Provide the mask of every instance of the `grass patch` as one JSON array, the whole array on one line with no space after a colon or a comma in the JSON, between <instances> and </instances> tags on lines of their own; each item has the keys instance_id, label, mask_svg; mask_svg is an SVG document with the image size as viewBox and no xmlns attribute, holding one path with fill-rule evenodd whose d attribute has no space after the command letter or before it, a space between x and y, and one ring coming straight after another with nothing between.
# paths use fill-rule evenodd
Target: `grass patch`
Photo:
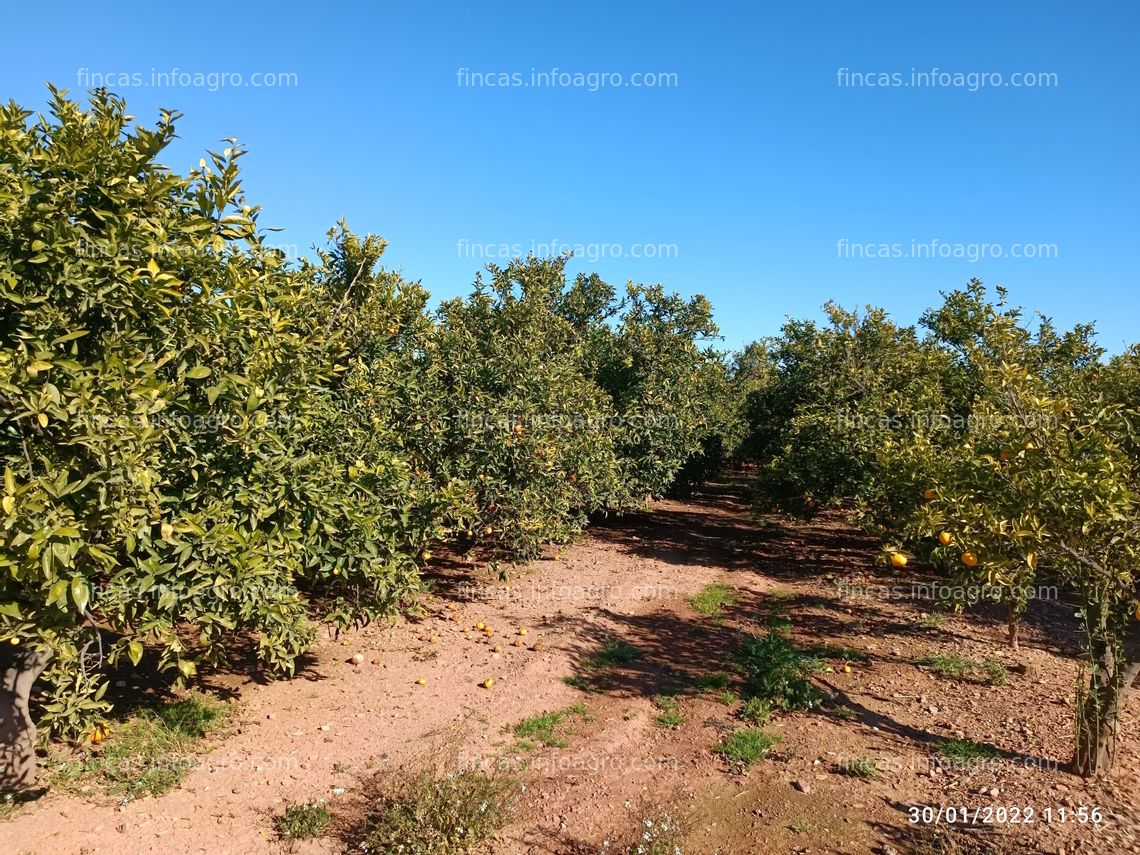
<instances>
[{"instance_id":1,"label":"grass patch","mask_svg":"<svg viewBox=\"0 0 1140 855\"><path fill-rule=\"evenodd\" d=\"M331 815L327 807L320 803L292 804L280 815L275 818L274 823L279 836L289 841L314 839L324 833L331 821Z\"/></svg>"},{"instance_id":2,"label":"grass patch","mask_svg":"<svg viewBox=\"0 0 1140 855\"><path fill-rule=\"evenodd\" d=\"M684 717L680 710L680 704L676 696L664 695L659 695L654 698L654 703L662 711L654 720L659 726L670 728L678 727L684 723Z\"/></svg>"},{"instance_id":3,"label":"grass patch","mask_svg":"<svg viewBox=\"0 0 1140 855\"><path fill-rule=\"evenodd\" d=\"M965 676L971 671L973 666L970 661L957 654L938 654L926 657L917 661L917 664L928 667L940 676L950 678L960 678Z\"/></svg>"},{"instance_id":4,"label":"grass patch","mask_svg":"<svg viewBox=\"0 0 1140 855\"><path fill-rule=\"evenodd\" d=\"M936 751L944 758L957 765L967 765L981 761L992 761L1000 758L1000 752L991 746L980 743L967 739L950 739L940 742L936 747Z\"/></svg>"},{"instance_id":5,"label":"grass patch","mask_svg":"<svg viewBox=\"0 0 1140 855\"><path fill-rule=\"evenodd\" d=\"M1000 661L993 657L990 657L985 660L982 667L985 677L987 683L992 686L1002 686L1007 685L1009 678L1008 671Z\"/></svg>"},{"instance_id":6,"label":"grass patch","mask_svg":"<svg viewBox=\"0 0 1140 855\"><path fill-rule=\"evenodd\" d=\"M861 757L841 762L838 766L838 770L841 774L853 777L872 780L877 780L880 776L880 772L876 763L873 759L865 757Z\"/></svg>"},{"instance_id":7,"label":"grass patch","mask_svg":"<svg viewBox=\"0 0 1140 855\"><path fill-rule=\"evenodd\" d=\"M859 717L856 711L844 705L835 708L834 713L838 718L849 721L855 720Z\"/></svg>"},{"instance_id":8,"label":"grass patch","mask_svg":"<svg viewBox=\"0 0 1140 855\"><path fill-rule=\"evenodd\" d=\"M739 701L739 697L735 692L729 691L724 691L715 695L714 699L718 702L726 706L734 706Z\"/></svg>"},{"instance_id":9,"label":"grass patch","mask_svg":"<svg viewBox=\"0 0 1140 855\"><path fill-rule=\"evenodd\" d=\"M694 687L703 690L723 690L727 688L730 683L731 679L729 675L720 671L700 674L695 677L693 681Z\"/></svg>"},{"instance_id":10,"label":"grass patch","mask_svg":"<svg viewBox=\"0 0 1140 855\"><path fill-rule=\"evenodd\" d=\"M620 639L614 639L606 642L587 659L587 667L594 669L601 669L629 664L641 658L641 652L634 646Z\"/></svg>"},{"instance_id":11,"label":"grass patch","mask_svg":"<svg viewBox=\"0 0 1140 855\"><path fill-rule=\"evenodd\" d=\"M642 658L642 653L638 648L620 639L612 639L605 642L596 650L583 658L579 666L581 673L564 678L564 682L573 687L588 693L595 693L613 688L617 684L612 676L603 672L607 669L630 664Z\"/></svg>"},{"instance_id":12,"label":"grass patch","mask_svg":"<svg viewBox=\"0 0 1140 855\"><path fill-rule=\"evenodd\" d=\"M772 616L765 619L763 623L764 628L770 632L774 633L785 634L790 633L792 629L792 623L785 618Z\"/></svg>"},{"instance_id":13,"label":"grass patch","mask_svg":"<svg viewBox=\"0 0 1140 855\"><path fill-rule=\"evenodd\" d=\"M821 693L810 683L810 675L821 668L819 661L807 651L798 647L783 635L771 633L765 637L746 635L737 657L745 672L745 688L748 696L766 700L772 708L787 711L817 708L822 699Z\"/></svg>"},{"instance_id":14,"label":"grass patch","mask_svg":"<svg viewBox=\"0 0 1140 855\"><path fill-rule=\"evenodd\" d=\"M770 720L772 712L771 703L766 699L757 697L747 698L739 712L739 717L743 720L755 725L762 725L766 723Z\"/></svg>"},{"instance_id":15,"label":"grass patch","mask_svg":"<svg viewBox=\"0 0 1140 855\"><path fill-rule=\"evenodd\" d=\"M511 730L515 736L519 738L519 747L529 751L536 742L548 747L566 747L567 742L555 733L555 728L572 715L587 717L588 711L584 705L579 704L560 711L549 712L523 720L514 726Z\"/></svg>"},{"instance_id":16,"label":"grass patch","mask_svg":"<svg viewBox=\"0 0 1140 855\"><path fill-rule=\"evenodd\" d=\"M402 771L380 776L374 782L373 803L360 834L359 849L379 853L406 853L410 855L459 855L473 849L506 824L515 806L517 788L510 779L471 770L442 775L430 768L417 773Z\"/></svg>"},{"instance_id":17,"label":"grass patch","mask_svg":"<svg viewBox=\"0 0 1140 855\"><path fill-rule=\"evenodd\" d=\"M228 717L228 706L203 694L191 694L153 709L141 710L119 725L110 729L110 736L96 748L76 757L50 757L46 763L48 786L67 790L90 784L125 801L148 795L157 796L174 789L195 765L201 742L208 734L219 729Z\"/></svg>"},{"instance_id":18,"label":"grass patch","mask_svg":"<svg viewBox=\"0 0 1140 855\"><path fill-rule=\"evenodd\" d=\"M733 732L714 749L718 753L735 769L740 770L746 769L754 763L767 757L775 745L779 742L781 737L755 728L750 728Z\"/></svg>"},{"instance_id":19,"label":"grass patch","mask_svg":"<svg viewBox=\"0 0 1140 855\"><path fill-rule=\"evenodd\" d=\"M738 598L736 592L731 588L718 584L709 584L704 587L701 592L691 598L689 602L693 609L704 616L711 617L718 616L725 606L734 604Z\"/></svg>"}]
</instances>

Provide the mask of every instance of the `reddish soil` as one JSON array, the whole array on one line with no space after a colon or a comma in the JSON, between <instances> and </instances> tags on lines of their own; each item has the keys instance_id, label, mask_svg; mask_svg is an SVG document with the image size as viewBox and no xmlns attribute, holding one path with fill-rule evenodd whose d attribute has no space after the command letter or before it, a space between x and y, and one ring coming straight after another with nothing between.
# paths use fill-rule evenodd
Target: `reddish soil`
<instances>
[{"instance_id":1,"label":"reddish soil","mask_svg":"<svg viewBox=\"0 0 1140 855\"><path fill-rule=\"evenodd\" d=\"M424 617L321 641L296 679L263 683L236 673L214 678L208 688L236 696L235 723L173 793L118 805L91 797L50 793L0 823L0 853L278 853L288 849L273 833L273 817L291 803L326 798L339 823L327 837L294 845L295 853L344 852L353 820L366 810L367 781L379 771L422 764L506 766L528 783L517 815L483 851L516 855L608 851L635 832L642 817L669 815L685 832L685 853L707 853L1140 852L1140 696L1135 692L1122 720L1122 746L1111 779L1089 783L1067 773L1079 642L1071 606L1041 600L1031 604L1018 656L1006 650L1000 615L983 610L931 619L933 604L897 587L898 596L875 596L880 586L907 586L921 572L891 573L875 563L877 545L830 512L808 522L756 523L742 499L726 487L689 502L661 501L651 511L597 525L581 543L514 571L510 587L460 559L442 569ZM764 728L783 737L771 756L738 775L712 750L723 734L743 725L713 691L681 696L682 725L660 727L653 698L668 687L714 671L730 672L741 629L785 619L797 644L842 646L867 656L845 673L839 658L814 680L828 698L822 710L778 716ZM980 825L954 831L908 822L908 808L923 805L1034 810L1033 823ZM566 747L520 750L508 729L526 717L585 703L588 716L571 716L559 730ZM977 676L944 678L914 661L938 653L999 660L1011 669L1007 686L988 686ZM588 671L589 654L613 638L635 646L642 657L609 670L603 687L586 693L564 679ZM939 761L935 745L958 736L985 743L997 753L994 761L957 767ZM713 582L734 588L737 600L716 619L696 614L688 599ZM841 774L856 757L876 761L878 780ZM1080 822L1081 806L1101 808L1104 823ZM494 627L493 638L465 631L479 620ZM366 659L358 668L346 660L358 650Z\"/></svg>"}]
</instances>

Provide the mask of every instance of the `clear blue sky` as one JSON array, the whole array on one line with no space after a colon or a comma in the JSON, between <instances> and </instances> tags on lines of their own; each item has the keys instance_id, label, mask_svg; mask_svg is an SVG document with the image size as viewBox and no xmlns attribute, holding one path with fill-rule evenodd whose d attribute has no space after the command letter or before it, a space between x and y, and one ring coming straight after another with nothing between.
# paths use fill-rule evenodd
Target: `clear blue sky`
<instances>
[{"instance_id":1,"label":"clear blue sky","mask_svg":"<svg viewBox=\"0 0 1140 855\"><path fill-rule=\"evenodd\" d=\"M710 296L729 348L777 330L785 315L817 315L824 300L883 305L904 322L971 276L1010 287L1014 300L1066 324L1094 319L1109 350L1140 338L1135 319L1140 308L1140 156L1140 4L1049 2L846 2L810 3L441 2L301 4L19 4L5 11L6 44L0 56L0 97L41 109L47 80L80 93L100 74L138 74L147 83L155 72L296 75L290 86L196 86L186 78L117 87L139 120L152 121L159 105L185 112L168 164L184 171L221 138L235 136L253 150L245 160L247 195L265 208L261 223L285 228L274 240L306 250L339 218L390 240L387 262L442 297L466 292L484 256L554 242L612 256L616 244L626 256L575 260L571 270L596 269L615 285L631 279ZM551 72L607 74L607 86L480 86L477 74ZM855 75L934 70L977 74L958 85L859 87ZM1051 85L994 87L994 74L1053 74ZM961 257L910 258L912 242L936 241ZM657 87L612 86L639 71L674 75ZM899 245L904 257L854 257L860 244ZM1000 245L1003 257L974 258L983 244ZM1053 257L1009 258L1015 250Z\"/></svg>"}]
</instances>

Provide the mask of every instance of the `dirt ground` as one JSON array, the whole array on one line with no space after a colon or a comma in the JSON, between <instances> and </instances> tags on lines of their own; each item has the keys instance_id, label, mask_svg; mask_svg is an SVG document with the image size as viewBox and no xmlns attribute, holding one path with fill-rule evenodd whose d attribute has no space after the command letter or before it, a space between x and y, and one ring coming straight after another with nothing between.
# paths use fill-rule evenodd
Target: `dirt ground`
<instances>
[{"instance_id":1,"label":"dirt ground","mask_svg":"<svg viewBox=\"0 0 1140 855\"><path fill-rule=\"evenodd\" d=\"M727 484L687 502L662 501L652 511L595 525L581 543L515 570L507 583L459 557L441 568L424 617L321 640L295 679L264 682L237 672L213 677L205 687L235 699L234 723L172 793L122 804L52 792L0 823L0 853L280 853L288 848L275 836L272 819L291 803L325 798L338 819L330 835L292 847L298 853L344 852L351 820L366 811L366 781L379 771L423 763L506 768L528 784L514 819L483 850L498 855L613 851L647 816L680 824L689 854L977 852L1140 853L1140 694L1135 692L1122 720L1122 745L1111 779L1090 784L1064 771L1071 751L1079 637L1070 605L1042 600L1032 603L1018 656L1006 649L1001 614L931 615L934 603L910 592L919 571L900 573L876 565L877 545L830 512L808 522L754 521L743 498ZM713 750L721 735L743 725L714 690L680 698L683 724L662 728L653 698L670 686L731 668L741 629L786 620L793 640L804 645L834 644L866 655L846 672L840 659L814 680L827 698L822 710L778 716L764 728L782 737L772 756L737 774ZM585 704L586 715L570 715L558 733L567 745L520 750L509 727L533 715ZM946 678L915 661L939 653L998 660L1010 670L1008 684L993 687L977 676ZM609 670L610 681L588 692L565 681L588 671L590 653L614 639L633 645L641 658ZM957 766L938 760L937 743L957 736L992 746L994 760ZM716 618L699 615L688 600L710 582L733 588L737 599ZM910 822L910 808L965 807L970 818L950 834L943 823ZM878 779L841 774L858 757L875 761ZM478 621L493 626L492 638L469 628ZM1081 821L1095 806L1104 822Z\"/></svg>"}]
</instances>

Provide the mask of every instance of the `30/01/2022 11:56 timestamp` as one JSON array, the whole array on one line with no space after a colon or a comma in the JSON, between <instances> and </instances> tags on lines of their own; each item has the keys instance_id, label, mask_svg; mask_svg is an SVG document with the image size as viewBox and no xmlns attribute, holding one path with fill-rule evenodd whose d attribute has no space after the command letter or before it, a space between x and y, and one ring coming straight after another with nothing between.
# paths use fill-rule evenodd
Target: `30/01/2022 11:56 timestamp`
<instances>
[{"instance_id":1,"label":"30/01/2022 11:56 timestamp","mask_svg":"<svg viewBox=\"0 0 1140 855\"><path fill-rule=\"evenodd\" d=\"M962 825L985 826L1010 825L1042 823L1047 824L1064 824L1068 823L1098 825L1104 821L1102 808L1094 806L1048 806L1039 808L1032 806L990 806L972 807L948 805L916 805L907 808L908 822L914 825Z\"/></svg>"}]
</instances>

